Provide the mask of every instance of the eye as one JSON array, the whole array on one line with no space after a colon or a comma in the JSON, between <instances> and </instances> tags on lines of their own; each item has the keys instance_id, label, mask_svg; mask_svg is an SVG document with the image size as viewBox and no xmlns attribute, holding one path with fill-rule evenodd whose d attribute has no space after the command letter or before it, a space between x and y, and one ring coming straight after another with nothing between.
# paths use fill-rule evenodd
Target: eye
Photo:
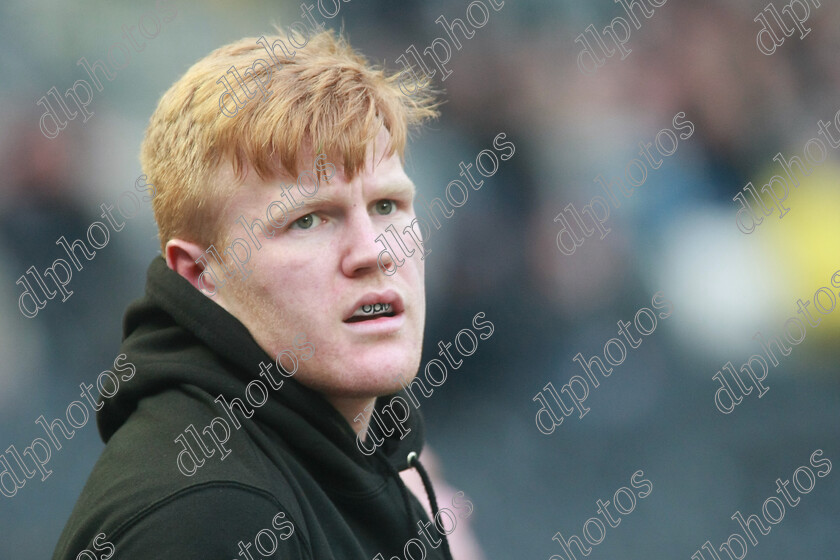
<instances>
[{"instance_id":1,"label":"eye","mask_svg":"<svg viewBox=\"0 0 840 560\"><path fill-rule=\"evenodd\" d=\"M290 227L290 229L309 229L321 222L321 218L320 218L314 214L308 214L294 221Z\"/></svg>"},{"instance_id":2,"label":"eye","mask_svg":"<svg viewBox=\"0 0 840 560\"><path fill-rule=\"evenodd\" d=\"M394 212L396 208L396 205L394 201L389 199L384 199L377 202L375 208L377 213L381 215L388 215Z\"/></svg>"}]
</instances>

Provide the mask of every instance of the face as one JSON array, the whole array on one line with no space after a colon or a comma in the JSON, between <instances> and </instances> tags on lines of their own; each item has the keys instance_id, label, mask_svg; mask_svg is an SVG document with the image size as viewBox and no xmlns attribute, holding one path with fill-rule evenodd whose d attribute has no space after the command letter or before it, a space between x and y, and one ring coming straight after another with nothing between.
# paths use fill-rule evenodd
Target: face
<instances>
[{"instance_id":1,"label":"face","mask_svg":"<svg viewBox=\"0 0 840 560\"><path fill-rule=\"evenodd\" d=\"M248 236L236 221L242 214L251 225L256 218L263 221L272 237L265 239L257 226L253 229L261 244L259 251L251 247L250 276L244 279L239 275L221 287L213 298L239 319L271 357L291 347L299 332L316 348L312 359L301 361L294 377L303 384L324 394L328 399L369 398L399 390L398 374L407 383L416 374L420 359L425 313L424 268L417 252L389 277L379 269L378 258L382 248L374 239L384 232L394 249L399 250L385 229L392 223L399 233L414 219L413 202L414 188L397 155L383 158L388 135L384 128L369 151L364 170L349 182L339 164L330 160L336 171L329 181L322 180L311 199L301 195L297 186L291 187L293 196L304 207L293 209L285 192L294 181L290 176L264 183L253 172L231 198L226 213L230 223L229 238ZM266 210L273 201L281 201L287 209L287 220L282 227L274 228L266 221ZM359 310L377 309L378 304L390 304L390 313L359 317ZM275 209L276 222L282 222L280 211ZM385 265L395 266L383 258Z\"/></svg>"}]
</instances>

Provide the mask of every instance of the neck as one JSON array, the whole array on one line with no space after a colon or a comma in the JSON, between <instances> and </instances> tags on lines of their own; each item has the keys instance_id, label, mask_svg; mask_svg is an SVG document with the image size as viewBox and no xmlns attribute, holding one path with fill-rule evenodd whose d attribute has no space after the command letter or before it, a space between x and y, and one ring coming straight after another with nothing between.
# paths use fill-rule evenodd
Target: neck
<instances>
[{"instance_id":1,"label":"neck","mask_svg":"<svg viewBox=\"0 0 840 560\"><path fill-rule=\"evenodd\" d=\"M340 397L329 397L328 395L327 399L332 405L347 421L357 434L362 434L362 439L364 442L370 421L371 413L373 405L376 399L369 397L348 398Z\"/></svg>"}]
</instances>

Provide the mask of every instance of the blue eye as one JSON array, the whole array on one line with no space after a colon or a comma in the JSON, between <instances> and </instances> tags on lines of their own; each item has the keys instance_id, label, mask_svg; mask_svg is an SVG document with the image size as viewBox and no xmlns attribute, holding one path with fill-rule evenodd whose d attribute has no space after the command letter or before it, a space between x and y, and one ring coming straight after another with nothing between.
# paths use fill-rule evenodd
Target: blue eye
<instances>
[{"instance_id":1,"label":"blue eye","mask_svg":"<svg viewBox=\"0 0 840 560\"><path fill-rule=\"evenodd\" d=\"M296 220L290 227L290 229L309 229L321 222L320 218L314 214L308 214Z\"/></svg>"},{"instance_id":2,"label":"blue eye","mask_svg":"<svg viewBox=\"0 0 840 560\"><path fill-rule=\"evenodd\" d=\"M394 201L389 199L384 199L376 202L376 212L381 215L388 215L394 212L396 208L396 205Z\"/></svg>"}]
</instances>

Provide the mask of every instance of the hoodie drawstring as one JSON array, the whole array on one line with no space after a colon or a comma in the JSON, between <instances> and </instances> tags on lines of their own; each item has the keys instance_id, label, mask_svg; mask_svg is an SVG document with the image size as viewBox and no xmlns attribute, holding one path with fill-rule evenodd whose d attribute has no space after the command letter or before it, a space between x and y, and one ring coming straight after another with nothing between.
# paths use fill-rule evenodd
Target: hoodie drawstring
<instances>
[{"instance_id":1,"label":"hoodie drawstring","mask_svg":"<svg viewBox=\"0 0 840 560\"><path fill-rule=\"evenodd\" d=\"M409 467L416 469L422 479L423 485L430 502L432 510L432 522L435 523L439 513L436 497L428 473L419 461L418 454L413 451L408 454L407 461ZM443 549L444 555L447 560L453 560L449 546L446 534L441 533L443 544Z\"/></svg>"},{"instance_id":2,"label":"hoodie drawstring","mask_svg":"<svg viewBox=\"0 0 840 560\"><path fill-rule=\"evenodd\" d=\"M436 497L428 473L419 461L418 453L411 451L407 457L407 463L409 468L415 468L420 476L432 509L432 523L434 523L439 513ZM378 454L384 462L388 469L396 479L399 486L406 509L409 514L408 523L408 533L413 535L414 529L411 517L411 503L407 486L402 480L398 472L384 456ZM449 546L446 534L440 532L442 541L444 557L448 560L453 560Z\"/></svg>"}]
</instances>

